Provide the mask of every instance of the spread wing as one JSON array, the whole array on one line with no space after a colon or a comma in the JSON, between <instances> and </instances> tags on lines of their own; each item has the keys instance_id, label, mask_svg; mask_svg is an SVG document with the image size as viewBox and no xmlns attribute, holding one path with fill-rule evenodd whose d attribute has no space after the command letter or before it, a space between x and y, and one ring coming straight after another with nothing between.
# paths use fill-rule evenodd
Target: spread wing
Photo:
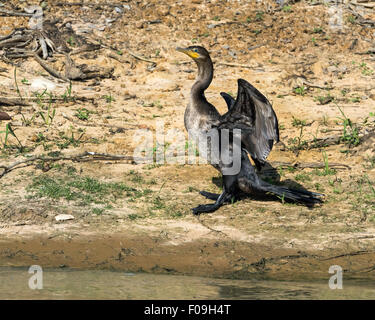
<instances>
[{"instance_id":1,"label":"spread wing","mask_svg":"<svg viewBox=\"0 0 375 320\"><path fill-rule=\"evenodd\" d=\"M220 93L220 94L224 99L227 105L229 111L232 108L235 102L235 100L230 94L223 92Z\"/></svg>"},{"instance_id":2,"label":"spread wing","mask_svg":"<svg viewBox=\"0 0 375 320\"><path fill-rule=\"evenodd\" d=\"M254 161L264 163L273 147L273 143L279 141L279 136L278 121L275 113L269 101L258 90L245 80L239 78L238 83L238 94L234 104L230 106L228 105L229 111L220 118L220 123L217 128L224 129L241 129L241 141L243 146L251 156Z\"/></svg>"}]
</instances>

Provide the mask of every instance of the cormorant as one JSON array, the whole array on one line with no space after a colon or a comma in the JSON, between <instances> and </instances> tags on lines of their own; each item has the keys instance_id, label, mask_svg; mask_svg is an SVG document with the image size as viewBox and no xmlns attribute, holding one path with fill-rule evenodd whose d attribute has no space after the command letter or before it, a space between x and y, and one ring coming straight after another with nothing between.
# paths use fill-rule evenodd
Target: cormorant
<instances>
[{"instance_id":1,"label":"cormorant","mask_svg":"<svg viewBox=\"0 0 375 320\"><path fill-rule=\"evenodd\" d=\"M198 214L206 212L213 212L226 202L232 201L238 198L241 193L271 193L279 197L302 203L309 206L322 202L322 194L307 191L297 190L270 184L260 179L249 159L248 153L259 169L264 163L273 146L274 141L279 142L279 135L277 117L270 103L258 90L245 80L238 78L238 92L236 100L225 93L221 93L228 105L228 112L221 116L213 105L209 103L205 97L204 92L209 86L213 78L213 63L207 50L200 46L191 46L187 48L176 48L181 52L186 54L196 62L198 69L198 75L191 89L190 101L185 111L184 118L185 127L193 139L206 135L209 130L218 130L221 134L221 130L229 130L233 135L233 129L241 129L241 167L239 173L234 175L223 174L223 173L225 166L221 160L218 164L211 164L222 173L223 177L223 192L219 195L204 191L199 192L208 199L215 200L214 204L201 205L192 209L194 214ZM229 148L233 151L233 142L230 142Z\"/></svg>"}]
</instances>

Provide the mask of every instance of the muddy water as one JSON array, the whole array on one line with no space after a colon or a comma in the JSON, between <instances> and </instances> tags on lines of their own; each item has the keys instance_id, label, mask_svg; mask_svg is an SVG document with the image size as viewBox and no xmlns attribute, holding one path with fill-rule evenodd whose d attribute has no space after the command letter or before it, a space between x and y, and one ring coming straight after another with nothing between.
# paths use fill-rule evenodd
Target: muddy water
<instances>
[{"instance_id":1,"label":"muddy water","mask_svg":"<svg viewBox=\"0 0 375 320\"><path fill-rule=\"evenodd\" d=\"M375 299L375 284L367 282L356 282L352 280L344 281L343 290L330 290L327 282L293 282L219 279L183 276L144 274L91 270L87 271L47 269L43 271L43 290L30 290L29 285L29 279L32 275L24 268L0 268L0 299Z\"/></svg>"}]
</instances>

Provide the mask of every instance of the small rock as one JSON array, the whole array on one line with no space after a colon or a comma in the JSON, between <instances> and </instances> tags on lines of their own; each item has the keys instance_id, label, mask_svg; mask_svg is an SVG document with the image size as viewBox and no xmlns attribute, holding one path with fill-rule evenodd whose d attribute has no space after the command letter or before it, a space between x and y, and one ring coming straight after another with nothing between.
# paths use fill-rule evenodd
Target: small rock
<instances>
[{"instance_id":1,"label":"small rock","mask_svg":"<svg viewBox=\"0 0 375 320\"><path fill-rule=\"evenodd\" d=\"M55 220L58 221L62 221L73 220L74 218L74 216L73 215L65 214L60 214L56 216L55 215Z\"/></svg>"},{"instance_id":2,"label":"small rock","mask_svg":"<svg viewBox=\"0 0 375 320\"><path fill-rule=\"evenodd\" d=\"M230 51L228 52L231 57L236 58L237 58L236 52L232 51Z\"/></svg>"},{"instance_id":3,"label":"small rock","mask_svg":"<svg viewBox=\"0 0 375 320\"><path fill-rule=\"evenodd\" d=\"M342 73L346 73L348 71L347 67L343 66L338 68L338 72Z\"/></svg>"},{"instance_id":4,"label":"small rock","mask_svg":"<svg viewBox=\"0 0 375 320\"><path fill-rule=\"evenodd\" d=\"M31 81L31 89L32 91L45 90L52 91L56 89L56 84L53 82L47 79L41 78L36 78Z\"/></svg>"},{"instance_id":5,"label":"small rock","mask_svg":"<svg viewBox=\"0 0 375 320\"><path fill-rule=\"evenodd\" d=\"M142 21L138 21L135 23L135 27L139 29L145 28L144 27L144 22Z\"/></svg>"},{"instance_id":6,"label":"small rock","mask_svg":"<svg viewBox=\"0 0 375 320\"><path fill-rule=\"evenodd\" d=\"M329 66L328 68L327 66L327 71L330 73L334 73L338 71L338 68L335 66Z\"/></svg>"},{"instance_id":7,"label":"small rock","mask_svg":"<svg viewBox=\"0 0 375 320\"><path fill-rule=\"evenodd\" d=\"M108 18L105 19L106 24L111 24L112 22L116 21L116 19Z\"/></svg>"},{"instance_id":8,"label":"small rock","mask_svg":"<svg viewBox=\"0 0 375 320\"><path fill-rule=\"evenodd\" d=\"M11 118L8 114L4 112L0 112L0 120L11 120Z\"/></svg>"},{"instance_id":9,"label":"small rock","mask_svg":"<svg viewBox=\"0 0 375 320\"><path fill-rule=\"evenodd\" d=\"M171 9L167 6L163 7L161 7L159 11L160 15L163 16L167 16L169 14L170 10Z\"/></svg>"}]
</instances>

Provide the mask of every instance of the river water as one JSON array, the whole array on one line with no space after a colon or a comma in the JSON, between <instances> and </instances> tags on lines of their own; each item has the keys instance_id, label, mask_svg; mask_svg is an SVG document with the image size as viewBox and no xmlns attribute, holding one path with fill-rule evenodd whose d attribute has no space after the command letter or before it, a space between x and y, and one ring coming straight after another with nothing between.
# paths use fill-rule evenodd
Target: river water
<instances>
[{"instance_id":1,"label":"river water","mask_svg":"<svg viewBox=\"0 0 375 320\"><path fill-rule=\"evenodd\" d=\"M343 289L331 290L328 285L328 280L324 282L297 282L218 279L189 276L162 275L91 270L43 269L42 280L43 289L29 289L29 279L34 275L28 273L28 268L8 268L2 267L0 271L0 299L375 299L375 283L366 281L343 280Z\"/></svg>"}]
</instances>

